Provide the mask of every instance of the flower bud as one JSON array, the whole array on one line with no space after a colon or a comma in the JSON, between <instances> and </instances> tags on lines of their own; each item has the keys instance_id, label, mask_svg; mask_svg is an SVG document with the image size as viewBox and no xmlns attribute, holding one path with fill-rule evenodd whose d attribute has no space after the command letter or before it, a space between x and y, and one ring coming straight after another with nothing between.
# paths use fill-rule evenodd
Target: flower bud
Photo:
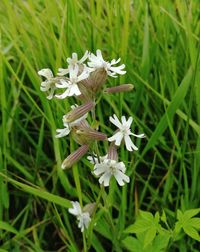
<instances>
[{"instance_id":1,"label":"flower bud","mask_svg":"<svg viewBox=\"0 0 200 252\"><path fill-rule=\"evenodd\" d=\"M95 104L95 103L91 101L89 102L88 102L71 110L68 114L64 116L64 122L65 122L69 123L74 121L82 117L93 108L94 108Z\"/></svg>"},{"instance_id":2,"label":"flower bud","mask_svg":"<svg viewBox=\"0 0 200 252\"><path fill-rule=\"evenodd\" d=\"M107 139L107 135L98 131L95 130L91 128L85 128L83 129L78 129L76 132L76 134L80 135L80 136L85 138L86 142L90 141L89 142L97 140L95 141L103 141Z\"/></svg>"},{"instance_id":3,"label":"flower bud","mask_svg":"<svg viewBox=\"0 0 200 252\"><path fill-rule=\"evenodd\" d=\"M117 149L116 145L115 145L112 143L111 143L108 150L108 159L109 159L113 160L118 161L118 156Z\"/></svg>"},{"instance_id":4,"label":"flower bud","mask_svg":"<svg viewBox=\"0 0 200 252\"><path fill-rule=\"evenodd\" d=\"M89 148L89 145L83 145L80 147L75 151L68 156L63 162L61 166L62 169L70 168L71 166L81 159L81 157L85 155L87 152Z\"/></svg>"},{"instance_id":5,"label":"flower bud","mask_svg":"<svg viewBox=\"0 0 200 252\"><path fill-rule=\"evenodd\" d=\"M134 85L130 84L125 84L117 86L113 87L107 88L103 91L106 93L115 93L124 92L131 91L134 87Z\"/></svg>"},{"instance_id":6,"label":"flower bud","mask_svg":"<svg viewBox=\"0 0 200 252\"><path fill-rule=\"evenodd\" d=\"M96 70L90 74L89 78L88 78L84 80L79 83L79 88L84 97L85 98L89 99L93 99L96 95L96 94L99 90L101 87L105 82L107 78L107 73L104 68L101 68Z\"/></svg>"},{"instance_id":7,"label":"flower bud","mask_svg":"<svg viewBox=\"0 0 200 252\"><path fill-rule=\"evenodd\" d=\"M96 203L88 203L90 204L86 204L83 208L83 212L88 212L90 215L90 217L93 213L96 207Z\"/></svg>"}]
</instances>

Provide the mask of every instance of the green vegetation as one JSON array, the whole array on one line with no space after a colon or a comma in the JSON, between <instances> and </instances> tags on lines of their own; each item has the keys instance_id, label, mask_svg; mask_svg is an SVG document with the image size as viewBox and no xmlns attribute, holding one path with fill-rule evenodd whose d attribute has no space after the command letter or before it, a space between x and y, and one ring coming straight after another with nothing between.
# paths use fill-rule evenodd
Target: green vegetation
<instances>
[{"instance_id":1,"label":"green vegetation","mask_svg":"<svg viewBox=\"0 0 200 252\"><path fill-rule=\"evenodd\" d=\"M200 185L198 181L200 176L200 61L199 57L200 47L200 5L198 0L181 1L157 0L150 1L128 0L26 0L0 0L0 111L0 251L39 251L99 251L131 251L140 252L147 251L158 252L165 251L196 252L200 251L199 240L200 220L199 216L200 198ZM126 152L122 147L120 151L120 158L126 165L130 183L121 188L113 180L110 187L102 191L96 178L91 173L92 166L85 157L71 169L64 171L60 169L62 161L69 153L77 147L74 142L55 138L56 128L62 127L62 115L69 111L69 99L47 101L44 93L40 91L41 78L36 74L39 69L49 67L56 73L58 67L66 65L65 59L75 51L81 56L86 50L95 52L99 47L107 60L120 57L126 66L127 74L115 79L109 79L108 87L123 83L133 83L135 88L131 93L111 95L105 93L97 108L97 116L101 131L110 134L108 118L111 114L133 116L135 129L146 134L146 138L137 142L139 150L133 153ZM70 200L77 200L84 205L101 200L89 229L83 235L78 228L74 216L69 214ZM105 154L105 146L101 145L100 153Z\"/></svg>"}]
</instances>

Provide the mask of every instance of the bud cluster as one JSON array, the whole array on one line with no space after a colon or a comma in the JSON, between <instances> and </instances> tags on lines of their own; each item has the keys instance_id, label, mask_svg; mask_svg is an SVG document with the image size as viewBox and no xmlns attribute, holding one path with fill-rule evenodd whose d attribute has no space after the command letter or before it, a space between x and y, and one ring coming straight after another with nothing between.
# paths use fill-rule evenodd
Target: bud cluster
<instances>
[{"instance_id":1,"label":"bud cluster","mask_svg":"<svg viewBox=\"0 0 200 252\"><path fill-rule=\"evenodd\" d=\"M132 141L130 136L143 138L144 134L137 135L131 132L132 117L127 118L122 115L121 122L115 114L109 118L110 122L118 128L111 137L107 138L106 134L99 131L88 123L87 118L88 113L92 112L93 120L95 120L95 113L96 99L102 93L116 93L130 91L134 88L132 84L125 84L112 87L103 87L108 77L117 78L118 75L122 75L126 73L124 64L117 66L121 59L114 59L109 62L104 60L101 51L98 49L95 54L86 51L82 58L78 59L77 53L73 53L71 58L67 58L68 67L64 68L59 68L55 77L50 69L46 68L39 71L37 73L47 79L41 83L40 91L47 92L47 99L63 99L74 96L81 105L75 105L71 106L71 111L64 115L62 119L64 128L56 130L56 138L64 137L71 134L73 139L81 146L67 157L62 163L61 168L66 169L72 167L74 163L78 161L89 151L93 154L87 158L94 165L93 174L99 178L99 183L106 187L109 186L111 177L114 177L119 185L122 186L130 181L129 177L125 174L126 168L124 163L118 161L118 155L117 150L120 145L124 143L128 151L139 150ZM72 203L74 208L70 209L70 213L76 215L79 222L79 227L83 230L88 227L90 219L89 214L83 213L78 202ZM94 152L94 144L97 141L107 141L111 142L106 155L101 157Z\"/></svg>"}]
</instances>

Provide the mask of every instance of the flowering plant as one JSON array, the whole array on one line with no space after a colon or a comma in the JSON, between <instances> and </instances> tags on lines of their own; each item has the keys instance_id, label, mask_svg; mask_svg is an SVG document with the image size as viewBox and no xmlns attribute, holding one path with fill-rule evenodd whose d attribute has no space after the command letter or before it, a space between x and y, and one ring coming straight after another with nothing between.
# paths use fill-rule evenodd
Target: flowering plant
<instances>
[{"instance_id":1,"label":"flowering plant","mask_svg":"<svg viewBox=\"0 0 200 252\"><path fill-rule=\"evenodd\" d=\"M62 117L64 129L57 129L55 137L60 138L72 134L73 138L80 146L77 150L70 154L62 163L61 168L66 169L71 167L85 155L88 151L92 154L87 158L94 167L92 173L99 178L99 183L105 187L109 186L111 178L114 177L119 185L123 186L131 180L125 173L126 167L123 161L118 161L118 147L124 143L128 151L134 151L138 150L137 146L131 140L130 136L143 138L145 134L135 134L131 132L131 125L133 121L132 117L127 118L123 115L120 121L116 115L110 116L110 122L118 128L114 135L108 138L106 134L99 131L97 127L91 126L87 120L88 113L92 112L93 120L96 120L95 115L95 109L97 98L102 92L111 93L115 93L129 91L133 90L133 85L129 84L125 84L113 87L104 88L104 84L109 76L115 78L126 73L124 64L117 65L121 59L113 59L111 62L105 61L100 50L96 50L96 55L87 51L81 59L78 59L77 53L73 53L71 58L67 58L68 68L59 68L56 78L49 68L38 71L38 74L46 78L41 84L40 91L47 92L47 99L64 99L73 96L80 105L71 105L72 110ZM83 211L79 203L71 201L72 206L69 210L70 213L77 217L78 225L82 232L88 227L91 220L92 211L88 212L85 210ZM94 151L94 142L106 141L111 143L105 156L99 156L98 144ZM97 208L96 204L90 203L92 209Z\"/></svg>"}]
</instances>

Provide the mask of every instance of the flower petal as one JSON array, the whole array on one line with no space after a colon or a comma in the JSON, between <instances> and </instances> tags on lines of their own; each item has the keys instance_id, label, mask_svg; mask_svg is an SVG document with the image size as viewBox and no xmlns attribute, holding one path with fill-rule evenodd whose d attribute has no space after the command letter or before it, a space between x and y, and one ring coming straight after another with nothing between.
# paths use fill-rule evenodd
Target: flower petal
<instances>
[{"instance_id":1,"label":"flower petal","mask_svg":"<svg viewBox=\"0 0 200 252\"><path fill-rule=\"evenodd\" d=\"M123 138L123 134L119 131L112 136L113 137L108 138L108 141L113 142L111 141L115 141L115 145L120 146L121 142Z\"/></svg>"},{"instance_id":2,"label":"flower petal","mask_svg":"<svg viewBox=\"0 0 200 252\"><path fill-rule=\"evenodd\" d=\"M38 71L38 73L39 75L47 78L48 79L49 79L53 77L53 75L52 71L48 68L45 68Z\"/></svg>"},{"instance_id":3,"label":"flower petal","mask_svg":"<svg viewBox=\"0 0 200 252\"><path fill-rule=\"evenodd\" d=\"M133 143L130 137L128 136L130 135L125 135L124 140L125 138L125 144L128 151L138 150L138 149Z\"/></svg>"}]
</instances>

